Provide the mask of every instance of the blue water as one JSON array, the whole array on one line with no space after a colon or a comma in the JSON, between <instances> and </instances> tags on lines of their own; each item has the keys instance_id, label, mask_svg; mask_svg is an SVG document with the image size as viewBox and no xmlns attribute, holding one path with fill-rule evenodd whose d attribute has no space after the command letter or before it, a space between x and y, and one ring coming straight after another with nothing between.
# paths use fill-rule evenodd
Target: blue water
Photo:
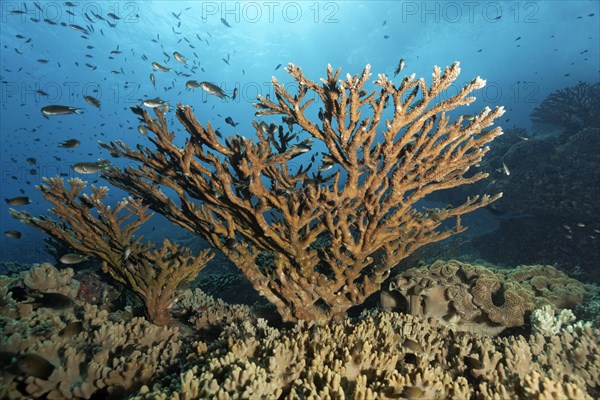
<instances>
[{"instance_id":1,"label":"blue water","mask_svg":"<svg viewBox=\"0 0 600 400\"><path fill-rule=\"evenodd\" d=\"M582 81L592 83L600 81L600 2L571 0L536 2L401 2L397 1L281 2L76 2L74 7L62 2L0 2L1 39L1 198L29 195L33 203L18 207L37 215L47 214L49 206L35 188L43 176L76 175L71 168L74 163L104 158L121 167L127 164L123 159L114 159L96 144L121 139L133 148L138 143L148 144L148 140L137 132L138 121L128 107L157 96L174 106L178 103L192 105L200 122L209 122L226 134L239 133L251 138L256 95L270 93L271 75L284 84L293 82L283 69L290 62L302 67L307 77L316 80L325 76L327 63L355 75L370 63L374 81L379 72L391 76L401 57L407 64L399 77L413 73L429 82L434 64L443 67L460 60L462 71L456 90L478 75L487 80L487 87L479 92L469 111L475 114L483 107L503 105L508 110L499 123L506 128L514 126L532 129L528 114L550 93ZM23 235L20 239L0 238L0 261L47 261L43 248L44 235L8 216L8 205L2 202L0 213L1 230L19 230ZM230 94L235 87L240 91L235 102L208 95L200 90L186 91L186 80L212 81ZM82 108L83 114L45 118L39 109L52 103ZM77 149L60 149L57 144L72 137L82 141ZM100 110L83 101L88 94L102 101ZM152 70L152 61L174 69L170 73ZM187 57L188 65L177 63L172 55L175 50ZM97 175L85 175L82 179L104 185ZM229 115L239 124L235 129L223 121ZM156 216L145 230L165 222ZM112 199L122 198L124 193L112 188ZM72 23L85 28L89 35L71 28ZM156 76L156 89L148 77L152 73ZM177 139L183 144L184 133Z\"/></svg>"}]
</instances>

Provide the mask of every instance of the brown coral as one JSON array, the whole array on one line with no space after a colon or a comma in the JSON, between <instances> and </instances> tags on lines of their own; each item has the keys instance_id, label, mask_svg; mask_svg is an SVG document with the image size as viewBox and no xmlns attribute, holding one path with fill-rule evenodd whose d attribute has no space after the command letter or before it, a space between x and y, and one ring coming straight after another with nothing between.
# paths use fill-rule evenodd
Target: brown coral
<instances>
[{"instance_id":1,"label":"brown coral","mask_svg":"<svg viewBox=\"0 0 600 400\"><path fill-rule=\"evenodd\" d=\"M149 206L175 223L203 237L220 250L242 271L259 293L273 303L285 321L340 319L348 308L361 303L379 288L393 266L421 246L443 239L463 231L460 216L490 203L500 196L471 197L460 206L441 209L418 209L417 202L432 192L475 182L487 176L482 171L466 178L467 171L478 163L488 150L486 145L501 133L500 127L484 130L505 112L501 106L493 110L486 108L470 121L462 117L453 122L445 113L473 102L472 92L484 86L483 79L475 78L456 94L441 101L440 97L456 80L461 70L457 62L444 70L435 67L431 86L413 76L404 78L397 86L383 74L374 82L379 89L368 92L366 88L371 75L369 65L358 75L339 79L341 73L329 67L322 85L307 78L299 67L290 64L287 71L298 84L298 92L294 95L274 78L275 102L259 96L256 116L283 115L290 132L273 124L253 123L256 139L251 140L239 135L221 141L210 124L202 125L188 106L179 105L175 114L190 135L182 149L174 143L175 135L169 130L165 109L156 109L156 119L140 108L133 109L145 122L155 149L139 146L136 151L120 141L103 146L111 152L140 163L140 167L121 170L110 168L104 174L110 182L144 200ZM320 160L320 168L312 168L314 162L295 168L292 161L311 150L313 139L319 140L328 148ZM314 97L323 103L322 120L312 122L308 116ZM311 136L295 144L291 141L300 134L293 131L296 126ZM166 187L178 194L177 202L170 199L160 188ZM385 120L387 103L394 107L391 119Z\"/></svg>"},{"instance_id":2,"label":"brown coral","mask_svg":"<svg viewBox=\"0 0 600 400\"><path fill-rule=\"evenodd\" d=\"M69 180L70 189L66 188L62 179L57 178L44 178L45 185L38 186L46 200L53 204L52 212L59 217L60 223L47 217L36 218L27 212L11 209L9 213L24 223L36 227L79 252L94 256L102 261L102 270L117 281L127 286L143 300L149 318L155 323L164 325L170 322L170 310L177 296L177 287L193 280L199 272L213 256L208 249L194 257L189 249L165 239L161 248L157 248L151 243L142 244L142 235L136 238L135 234L139 227L152 216L140 200L129 198L118 203L113 209L102 202L108 195L108 188L92 186L92 195L83 194L86 183L76 178Z\"/></svg>"}]
</instances>

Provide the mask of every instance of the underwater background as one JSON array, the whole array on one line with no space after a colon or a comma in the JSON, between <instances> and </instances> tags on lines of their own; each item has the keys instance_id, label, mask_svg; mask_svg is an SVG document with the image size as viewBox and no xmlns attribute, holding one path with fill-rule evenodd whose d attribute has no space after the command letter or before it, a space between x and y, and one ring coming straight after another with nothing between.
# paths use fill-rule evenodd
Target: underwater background
<instances>
[{"instance_id":1,"label":"underwater background","mask_svg":"<svg viewBox=\"0 0 600 400\"><path fill-rule=\"evenodd\" d=\"M599 354L600 262L600 2L599 1L300 1L230 2L190 1L0 2L0 183L0 323L4 336L0 344L0 398L181 398L269 398L527 398L598 398L600 392ZM418 249L400 262L378 292L347 312L348 318L328 325L284 318L264 299L224 253L236 255L238 245L227 240L189 286L177 285L162 306L169 316L163 321L148 314L149 294L134 296L131 281L110 278L93 257L86 257L11 216L9 208L37 216L51 215L50 205L36 188L47 177L76 178L111 189L103 204L114 206L128 194L101 177L108 165L123 169L134 163L98 145L121 140L131 148L152 147L152 135L133 111L168 105L167 121L177 146L184 146L188 135L174 116L178 103L191 106L200 124L210 123L221 139L235 135L256 141L256 97L275 98L271 76L290 89L299 86L285 70L291 62L315 83L327 76L327 65L342 69L340 79L361 73L368 63L373 74L364 89L380 90L373 82L382 73L397 84L412 74L430 84L433 66L446 67L459 60L461 75L440 97L450 99L477 76L487 81L472 104L449 111L450 118L472 122L484 107L504 107L506 112L493 123L505 132L489 144L490 150L476 167L490 176L472 184L432 193L416 205L431 219L476 194L504 194L499 200L461 217L466 231ZM194 256L212 246L157 213L133 235L160 244L164 239L189 248ZM314 174L332 168L325 161L326 146L317 140L296 144L303 154L287 163L293 170L310 164ZM124 244L118 267L125 270L133 246ZM324 119L318 106L306 112L315 121ZM256 258L257 267L268 270L273 260ZM312 163L311 154L322 154L320 167ZM259 119L280 124L279 116Z\"/></svg>"},{"instance_id":2,"label":"underwater background","mask_svg":"<svg viewBox=\"0 0 600 400\"><path fill-rule=\"evenodd\" d=\"M32 203L22 207L39 216L48 208L35 186L46 176L79 176L71 167L76 163L104 159L121 168L127 163L100 149L96 142L122 139L131 146L146 142L129 107L156 96L174 106L179 102L193 106L201 122L208 122L228 135L237 131L250 137L256 96L271 93L270 76L291 83L284 69L290 62L302 67L306 75L316 80L324 75L327 64L355 75L368 63L374 73L392 74L402 58L405 73L428 78L433 65L444 66L460 60L462 71L457 88L477 75L488 81L470 110L503 105L507 111L499 123L508 134L492 143L492 154L502 159L511 173L507 177L498 161L486 169L497 182L492 188L505 193L495 213L484 210L466 217L469 231L460 236L460 251L453 249L453 257L474 252L482 259L509 265L537 262L595 270L578 272L598 277L599 223L598 140L565 149L563 141L553 138L577 133L581 125L562 126L550 117L560 111L549 109L533 125L531 114L549 94L584 83L592 86L600 80L598 1L460 2L273 2L191 2L161 1L143 2L2 2L1 131L2 198L29 196ZM24 226L7 214L10 205L3 201L0 216L2 231L19 231L21 238L1 236L0 259L5 262L40 262L46 260L42 233ZM150 239L187 236L157 215L143 228ZM213 82L230 95L235 87L240 92L234 100L214 97L199 89L186 89L188 80ZM503 141L513 132L513 137L546 139L547 146L516 151ZM53 103L82 109L84 113L46 118L39 110ZM62 148L58 145L72 138L81 142L77 148ZM169 73L154 70L152 61L173 69ZM178 63L172 55L176 50L187 59L187 64ZM86 102L84 96L91 96L101 103L100 108ZM433 201L448 201L453 197L440 192ZM84 179L102 185L98 175L87 175ZM120 199L123 193L113 188L111 198ZM529 192L534 182L544 182L534 193ZM587 92L597 103L598 88ZM470 247L461 242L474 240L486 236ZM594 107L576 94L583 107ZM577 153L588 148L588 159ZM226 124L225 117L230 117L236 126ZM476 188L468 187L469 193L477 193ZM148 76L155 75L155 87ZM443 241L432 246L448 246Z\"/></svg>"}]
</instances>

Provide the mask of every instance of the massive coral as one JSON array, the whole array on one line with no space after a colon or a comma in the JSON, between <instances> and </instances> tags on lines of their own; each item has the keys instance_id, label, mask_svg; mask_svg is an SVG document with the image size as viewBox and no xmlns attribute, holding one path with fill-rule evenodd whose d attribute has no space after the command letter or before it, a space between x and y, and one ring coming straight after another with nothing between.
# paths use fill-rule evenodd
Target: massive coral
<instances>
[{"instance_id":1,"label":"massive coral","mask_svg":"<svg viewBox=\"0 0 600 400\"><path fill-rule=\"evenodd\" d=\"M170 320L170 310L178 295L177 290L186 283L192 281L213 256L209 250L204 250L197 256L193 256L190 250L165 239L161 248L157 248L151 243L142 243L142 235L135 237L136 230L152 216L140 200L129 198L118 203L114 209L102 202L109 195L106 187L92 187L92 195L84 194L85 182L76 178L69 180L70 189L66 188L62 178L44 178L45 184L38 187L42 192L46 200L55 206L50 210L61 220L57 221L47 217L37 218L26 212L21 212L11 209L9 213L24 223L38 228L82 254L95 257L102 261L102 270L117 281L127 286L143 300L149 319L160 325L168 324Z\"/></svg>"},{"instance_id":2,"label":"massive coral","mask_svg":"<svg viewBox=\"0 0 600 400\"><path fill-rule=\"evenodd\" d=\"M342 317L347 309L362 302L379 288L393 266L421 246L444 239L465 230L460 216L495 201L499 196L469 197L461 205L440 209L419 209L416 203L432 192L475 182L487 176L483 171L466 178L465 173L480 161L488 149L486 145L501 133L501 128L487 129L504 111L502 107L492 110L487 107L473 117L460 117L453 122L445 113L473 103L472 92L484 86L485 81L476 77L454 95L445 92L457 79L461 68L457 62L443 71L436 66L429 88L424 80L406 76L397 86L383 74L374 83L379 88L368 93L366 85L371 75L368 65L360 75L339 79L340 72L328 68L327 77L319 84L305 77L300 68L291 64L287 70L297 84L295 95L273 78L275 101L259 96L257 116L282 115L289 132L274 124L253 123L256 140L237 135L222 141L209 122L204 126L197 120L189 106L178 105L176 116L189 134L183 147L175 144L175 133L169 131L165 109L156 109L156 119L139 107L133 108L150 133L154 149L138 145L136 151L120 141L102 145L111 152L142 164L122 170L110 168L103 174L111 183L144 200L149 207L181 226L203 237L229 257L262 295L275 305L284 320L328 320ZM292 160L301 160L312 148L314 139L318 140L325 150L319 158L315 153L307 163L296 168ZM322 102L318 120L310 120L318 112L312 103L316 98ZM175 192L177 200L171 199L161 188ZM300 142L299 133L310 135ZM297 125L302 132L292 131Z\"/></svg>"},{"instance_id":3,"label":"massive coral","mask_svg":"<svg viewBox=\"0 0 600 400\"><path fill-rule=\"evenodd\" d=\"M532 311L543 306L549 305L556 309L571 308L582 302L587 290L585 285L550 266L522 266L513 270L496 270L453 260L448 262L437 261L430 266L410 269L393 278L387 291L382 293L382 305L388 309L406 312L426 318L433 318L455 330L476 332L495 335L510 327L523 327Z\"/></svg>"}]
</instances>

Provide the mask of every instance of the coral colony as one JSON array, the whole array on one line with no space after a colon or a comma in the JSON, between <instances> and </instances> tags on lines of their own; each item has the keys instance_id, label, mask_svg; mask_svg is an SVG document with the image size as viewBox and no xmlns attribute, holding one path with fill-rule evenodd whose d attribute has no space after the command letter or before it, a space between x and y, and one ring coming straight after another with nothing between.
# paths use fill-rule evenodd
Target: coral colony
<instances>
[{"instance_id":1,"label":"coral colony","mask_svg":"<svg viewBox=\"0 0 600 400\"><path fill-rule=\"evenodd\" d=\"M340 79L330 66L321 84L310 80L293 64L286 69L298 86L291 92L273 78L274 99L258 97L256 116L282 116L282 124L254 122L255 139L237 135L224 138L209 124L200 124L190 106L178 105L174 113L188 135L181 148L167 121L168 106L157 104L152 115L140 107L133 108L154 147L131 148L121 140L100 146L136 164L122 170L101 161L95 166L107 181L131 194L112 208L107 205L108 188L92 186L92 194L84 194L86 183L78 179L49 178L39 187L57 220L11 209L12 216L45 232L72 252L61 257L63 265L98 259L109 283L91 275L76 278L73 268L58 269L46 262L16 276L0 276L2 367L0 386L1 398L269 399L512 398L597 398L600 393L600 331L590 323L577 322L567 309L582 303L586 292L599 292L549 266L533 265L505 271L454 261L440 261L392 276L392 268L424 245L464 232L461 216L496 201L502 193L463 198L459 205L427 209L418 203L433 192L479 182L488 175L478 169L491 141L503 133L500 127L490 128L505 111L500 107L453 119L446 114L474 102L473 92L486 84L476 77L451 97L444 92L457 80L460 70L457 62L444 70L435 67L431 84L409 75L396 85L380 74L371 93L365 88L371 76L369 65L361 74ZM195 234L225 255L278 314L280 320L269 323L260 317L267 307L234 306L212 298L198 289L186 289L214 255L209 249L194 255L190 249L165 239L160 248L135 234L152 215L150 209ZM346 312L381 290L380 309L368 309L352 320ZM114 301L116 284L137 295L118 307Z\"/></svg>"}]
</instances>

